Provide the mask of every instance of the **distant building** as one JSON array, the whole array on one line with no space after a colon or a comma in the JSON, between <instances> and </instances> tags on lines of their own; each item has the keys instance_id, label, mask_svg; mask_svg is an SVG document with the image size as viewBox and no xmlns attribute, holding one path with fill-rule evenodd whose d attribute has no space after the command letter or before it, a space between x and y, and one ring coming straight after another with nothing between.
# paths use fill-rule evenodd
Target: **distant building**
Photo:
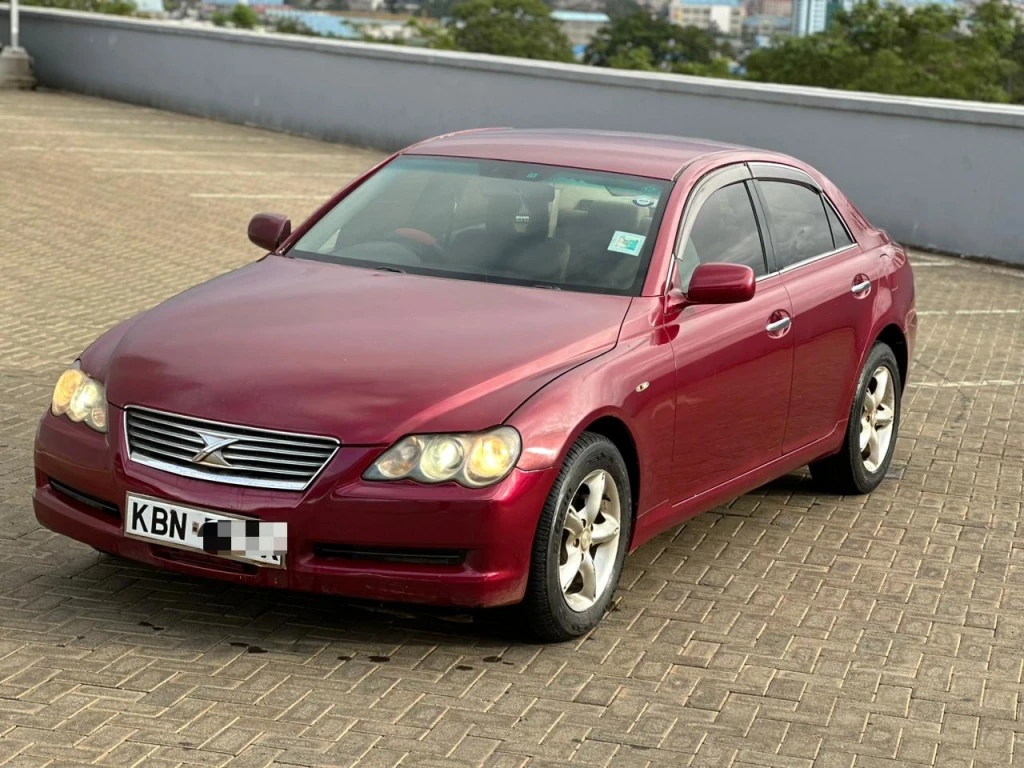
<instances>
[{"instance_id":1,"label":"distant building","mask_svg":"<svg viewBox=\"0 0 1024 768\"><path fill-rule=\"evenodd\" d=\"M791 18L793 9L793 0L749 0L746 6L747 17L759 17L763 16L774 17L783 17Z\"/></svg>"},{"instance_id":2,"label":"distant building","mask_svg":"<svg viewBox=\"0 0 1024 768\"><path fill-rule=\"evenodd\" d=\"M828 0L794 0L793 5L791 31L792 36L802 37L823 32L826 28L828 17Z\"/></svg>"},{"instance_id":3,"label":"distant building","mask_svg":"<svg viewBox=\"0 0 1024 768\"><path fill-rule=\"evenodd\" d=\"M594 37L599 29L609 24L610 20L607 14L603 13L566 10L553 10L550 17L558 22L562 31L568 38L575 52L587 46Z\"/></svg>"},{"instance_id":4,"label":"distant building","mask_svg":"<svg viewBox=\"0 0 1024 768\"><path fill-rule=\"evenodd\" d=\"M680 26L693 26L703 29L717 28L722 34L731 37L739 37L742 32L742 26L745 13L742 4L737 0L671 0L668 7L669 19Z\"/></svg>"},{"instance_id":5,"label":"distant building","mask_svg":"<svg viewBox=\"0 0 1024 768\"><path fill-rule=\"evenodd\" d=\"M778 16L760 15L746 18L743 23L743 39L755 48L768 47L776 38L789 36L791 32L792 20L790 16Z\"/></svg>"}]
</instances>

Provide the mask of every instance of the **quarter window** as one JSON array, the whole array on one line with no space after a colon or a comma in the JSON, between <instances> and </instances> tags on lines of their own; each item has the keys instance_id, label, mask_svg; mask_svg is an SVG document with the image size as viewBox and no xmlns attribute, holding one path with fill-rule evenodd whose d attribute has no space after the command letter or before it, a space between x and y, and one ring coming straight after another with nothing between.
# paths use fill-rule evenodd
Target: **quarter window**
<instances>
[{"instance_id":1,"label":"quarter window","mask_svg":"<svg viewBox=\"0 0 1024 768\"><path fill-rule=\"evenodd\" d=\"M764 250L760 231L746 184L742 182L725 187L713 193L701 207L679 259L679 271L683 289L688 287L691 275L698 265L704 263L731 263L749 265L757 276L765 275L767 270Z\"/></svg>"},{"instance_id":2,"label":"quarter window","mask_svg":"<svg viewBox=\"0 0 1024 768\"><path fill-rule=\"evenodd\" d=\"M846 228L833 208L832 205L825 201L825 207L832 233L835 249L844 248L853 244L853 241Z\"/></svg>"},{"instance_id":3,"label":"quarter window","mask_svg":"<svg viewBox=\"0 0 1024 768\"><path fill-rule=\"evenodd\" d=\"M759 185L767 208L777 264L780 269L802 261L834 250L832 233L826 213L826 206L819 193L808 187L794 183L775 181L759 181Z\"/></svg>"}]
</instances>

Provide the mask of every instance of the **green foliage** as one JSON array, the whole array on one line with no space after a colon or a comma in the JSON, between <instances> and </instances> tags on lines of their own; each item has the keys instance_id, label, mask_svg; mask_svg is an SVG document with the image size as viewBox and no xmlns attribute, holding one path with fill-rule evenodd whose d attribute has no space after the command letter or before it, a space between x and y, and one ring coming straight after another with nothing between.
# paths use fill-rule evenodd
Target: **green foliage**
<instances>
[{"instance_id":1,"label":"green foliage","mask_svg":"<svg viewBox=\"0 0 1024 768\"><path fill-rule=\"evenodd\" d=\"M109 14L127 16L135 14L136 10L136 4L130 0L22 0L22 5L29 5Z\"/></svg>"},{"instance_id":2,"label":"green foliage","mask_svg":"<svg viewBox=\"0 0 1024 768\"><path fill-rule=\"evenodd\" d=\"M218 27L226 27L230 19L228 14L220 10L216 10L211 16L211 22Z\"/></svg>"},{"instance_id":3,"label":"green foliage","mask_svg":"<svg viewBox=\"0 0 1024 768\"><path fill-rule=\"evenodd\" d=\"M623 47L616 50L607 60L606 66L619 69L650 71L655 69L654 59L651 50L643 46L638 47Z\"/></svg>"},{"instance_id":4,"label":"green foliage","mask_svg":"<svg viewBox=\"0 0 1024 768\"><path fill-rule=\"evenodd\" d=\"M903 95L1008 102L1020 72L1019 59L1014 61L1014 45L1021 35L1021 24L1000 0L986 0L966 22L963 10L936 5L919 6L912 12L901 6L871 0L855 5L851 12L838 11L826 32L802 38L790 38L776 47L752 52L746 62L748 76L754 80Z\"/></svg>"},{"instance_id":5,"label":"green foliage","mask_svg":"<svg viewBox=\"0 0 1024 768\"><path fill-rule=\"evenodd\" d=\"M721 56L708 63L685 63L677 64L672 67L672 71L677 74L681 74L697 76L721 78L728 78L732 77L729 66L730 60L723 56Z\"/></svg>"},{"instance_id":6,"label":"green foliage","mask_svg":"<svg viewBox=\"0 0 1024 768\"><path fill-rule=\"evenodd\" d=\"M429 48L447 50L459 50L454 40L451 27L438 24L426 24L414 18L407 21L407 26L413 29L412 42Z\"/></svg>"},{"instance_id":7,"label":"green foliage","mask_svg":"<svg viewBox=\"0 0 1024 768\"><path fill-rule=\"evenodd\" d=\"M540 0L467 0L452 7L451 20L444 34L437 35L439 44L432 47L444 47L449 43L459 50L481 53L568 62L573 60L570 44L555 20L551 18L549 8Z\"/></svg>"},{"instance_id":8,"label":"green foliage","mask_svg":"<svg viewBox=\"0 0 1024 768\"><path fill-rule=\"evenodd\" d=\"M317 37L325 36L320 33L312 29L302 22L296 19L284 17L279 19L274 22L274 30L279 33Z\"/></svg>"},{"instance_id":9,"label":"green foliage","mask_svg":"<svg viewBox=\"0 0 1024 768\"><path fill-rule=\"evenodd\" d=\"M236 4L229 15L229 19L234 27L244 29L252 29L259 25L259 18L256 12L250 7L246 5Z\"/></svg>"},{"instance_id":10,"label":"green foliage","mask_svg":"<svg viewBox=\"0 0 1024 768\"><path fill-rule=\"evenodd\" d=\"M583 62L596 66L646 70L660 69L690 74L709 72L728 71L727 62L716 63L725 51L712 33L692 26L681 27L661 18L654 18L646 11L638 10L626 15L613 17L610 23L600 29L584 53Z\"/></svg>"},{"instance_id":11,"label":"green foliage","mask_svg":"<svg viewBox=\"0 0 1024 768\"><path fill-rule=\"evenodd\" d=\"M439 19L449 17L453 5L459 0L422 0L420 4L420 14L430 17Z\"/></svg>"},{"instance_id":12,"label":"green foliage","mask_svg":"<svg viewBox=\"0 0 1024 768\"><path fill-rule=\"evenodd\" d=\"M604 6L604 11L609 17L613 19L630 15L637 12L641 11L641 7L636 0L606 0Z\"/></svg>"},{"instance_id":13,"label":"green foliage","mask_svg":"<svg viewBox=\"0 0 1024 768\"><path fill-rule=\"evenodd\" d=\"M1007 80L1007 90L1011 100L1015 103L1024 104L1024 29L1024 25L1019 24L1017 32L1008 52L1008 58L1015 67L1015 72L1011 73Z\"/></svg>"}]
</instances>

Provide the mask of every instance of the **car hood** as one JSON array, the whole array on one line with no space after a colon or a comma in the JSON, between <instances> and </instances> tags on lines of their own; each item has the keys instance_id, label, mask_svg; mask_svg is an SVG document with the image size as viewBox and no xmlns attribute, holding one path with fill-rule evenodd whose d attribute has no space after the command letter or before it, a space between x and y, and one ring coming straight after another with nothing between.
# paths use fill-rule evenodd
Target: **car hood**
<instances>
[{"instance_id":1,"label":"car hood","mask_svg":"<svg viewBox=\"0 0 1024 768\"><path fill-rule=\"evenodd\" d=\"M499 424L534 392L565 371L614 347L630 298L416 276L271 256L187 291L111 330L82 357L85 369L105 382L109 401L115 406L139 405L212 420L289 431L331 435L350 445L385 444L413 432L471 431Z\"/></svg>"}]
</instances>

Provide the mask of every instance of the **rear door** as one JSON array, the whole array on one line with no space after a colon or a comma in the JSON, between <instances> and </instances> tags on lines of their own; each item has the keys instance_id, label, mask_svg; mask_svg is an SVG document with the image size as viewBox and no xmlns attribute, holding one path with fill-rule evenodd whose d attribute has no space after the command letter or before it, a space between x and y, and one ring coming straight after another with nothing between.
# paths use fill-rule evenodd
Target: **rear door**
<instances>
[{"instance_id":1,"label":"rear door","mask_svg":"<svg viewBox=\"0 0 1024 768\"><path fill-rule=\"evenodd\" d=\"M832 203L809 176L795 168L772 164L751 164L756 190L764 209L776 263L793 304L792 334L794 347L792 397L783 446L785 454L828 436L849 418L853 385L859 373L860 360L872 327L872 312L884 266L878 255L861 248L850 235Z\"/></svg>"},{"instance_id":2,"label":"rear door","mask_svg":"<svg viewBox=\"0 0 1024 768\"><path fill-rule=\"evenodd\" d=\"M781 277L773 273L765 246L765 237L746 166L730 166L707 177L692 194L682 219L671 287L685 290L696 266L708 263L736 263L750 265L758 279L753 299L739 304L686 306L668 325L677 371L674 497L681 502L780 458L790 396L793 351L789 323L792 307Z\"/></svg>"}]
</instances>

